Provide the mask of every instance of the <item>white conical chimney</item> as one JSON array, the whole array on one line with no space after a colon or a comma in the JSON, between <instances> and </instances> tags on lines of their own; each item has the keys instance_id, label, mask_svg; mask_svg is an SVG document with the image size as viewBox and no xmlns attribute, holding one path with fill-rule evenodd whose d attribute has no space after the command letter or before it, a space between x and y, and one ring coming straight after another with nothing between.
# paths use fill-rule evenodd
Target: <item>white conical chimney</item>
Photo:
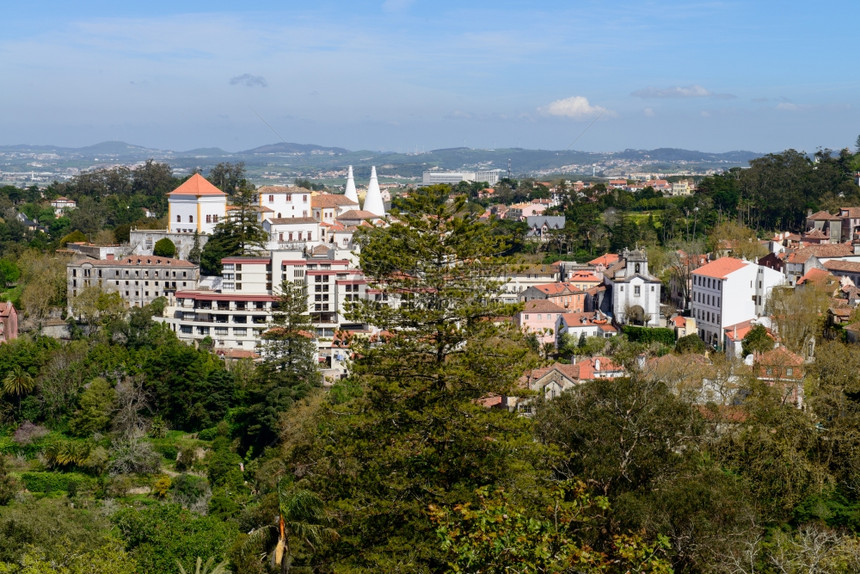
<instances>
[{"instance_id":1,"label":"white conical chimney","mask_svg":"<svg viewBox=\"0 0 860 574\"><path fill-rule=\"evenodd\" d=\"M353 173L353 167L350 165L348 169L348 176L346 184L345 193L345 197L349 199L357 204L359 203L358 196L356 190Z\"/></svg>"},{"instance_id":2,"label":"white conical chimney","mask_svg":"<svg viewBox=\"0 0 860 574\"><path fill-rule=\"evenodd\" d=\"M375 166L373 166L363 208L364 211L367 211L381 217L385 217L385 211L384 204L379 186Z\"/></svg>"}]
</instances>

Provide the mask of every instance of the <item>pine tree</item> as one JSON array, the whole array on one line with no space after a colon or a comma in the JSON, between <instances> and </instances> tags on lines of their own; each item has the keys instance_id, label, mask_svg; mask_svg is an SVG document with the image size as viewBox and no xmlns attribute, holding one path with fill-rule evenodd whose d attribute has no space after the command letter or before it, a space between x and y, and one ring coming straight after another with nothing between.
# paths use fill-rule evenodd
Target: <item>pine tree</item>
<instances>
[{"instance_id":1,"label":"pine tree","mask_svg":"<svg viewBox=\"0 0 860 574\"><path fill-rule=\"evenodd\" d=\"M243 428L242 441L245 448L264 448L277 442L280 417L297 401L307 396L311 390L320 386L322 379L316 360L316 344L314 338L314 328L310 320L306 290L304 284L285 281L280 286L278 306L273 318L273 326L264 334L263 361L257 368L254 380L248 394L247 407L239 418Z\"/></svg>"},{"instance_id":2,"label":"pine tree","mask_svg":"<svg viewBox=\"0 0 860 574\"><path fill-rule=\"evenodd\" d=\"M426 514L429 504L451 505L474 500L476 488L489 484L506 487L531 477L526 453L536 447L528 431L530 422L502 409L488 409L479 402L486 396L508 394L532 357L519 332L508 322L496 320L513 314L514 308L497 302L502 261L497 256L505 251L506 239L466 209L464 197L449 199L447 186L433 186L416 191L395 206L391 226L373 228L361 235L361 266L371 283L393 304L389 306L371 301L359 302L349 313L350 318L383 329L379 336L355 342L351 377L333 397L354 396L340 405L333 399L319 416L322 430L314 446L293 451L291 462L318 496L336 506L342 519L341 542L334 551L333 561L352 571L440 571L446 564Z\"/></svg>"}]
</instances>

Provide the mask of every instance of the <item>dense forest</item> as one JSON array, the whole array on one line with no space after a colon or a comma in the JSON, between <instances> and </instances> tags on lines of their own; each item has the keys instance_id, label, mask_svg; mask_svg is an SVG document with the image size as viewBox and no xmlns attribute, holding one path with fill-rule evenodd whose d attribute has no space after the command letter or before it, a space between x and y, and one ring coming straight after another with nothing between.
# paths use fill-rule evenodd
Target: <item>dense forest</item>
<instances>
[{"instance_id":1,"label":"dense forest","mask_svg":"<svg viewBox=\"0 0 860 574\"><path fill-rule=\"evenodd\" d=\"M838 339L824 340L824 324L814 323L820 343L805 373L806 408L799 409L749 371L691 343L672 346L631 336L570 344L549 358L507 320L518 308L494 301L496 267L534 252L517 225L482 220L477 187L429 187L394 202L395 224L362 232L361 267L373 284L400 302L393 306L357 301L350 318L380 327L383 336L352 339L350 376L325 389L304 333L308 328L302 293L291 283L281 285L278 315L261 362L222 360L206 345L187 347L159 322L160 304L127 311L117 297L95 292L75 305L71 342L40 335L41 321L65 305L64 260L52 252L73 231L87 237L146 223L143 207L161 214L158 201L176 182L156 163L137 170L107 170L46 191L93 203L85 214L56 219L44 212L38 190L3 189L4 221L0 227L7 293L22 304L33 330L0 348L0 572L237 572L854 572L860 570L860 352ZM651 190L635 195L598 186L563 194L568 226L538 257L579 257L639 244L653 252L720 240L721 233L758 233L799 228L807 211L860 204L860 191L852 179L858 156L824 151L812 157L789 151L755 160L750 167L703 179L692 197L665 198ZM490 397L530 396L518 381L529 368L591 354L602 354L628 367L626 378L586 382L551 400L532 395L530 416L486 406ZM734 386L745 399L729 409L692 399L705 382ZM497 189L502 198L539 197L546 189L530 181L504 181ZM232 189L243 188L241 169L225 165L213 176ZM45 230L18 229L13 210L33 212Z\"/></svg>"}]
</instances>

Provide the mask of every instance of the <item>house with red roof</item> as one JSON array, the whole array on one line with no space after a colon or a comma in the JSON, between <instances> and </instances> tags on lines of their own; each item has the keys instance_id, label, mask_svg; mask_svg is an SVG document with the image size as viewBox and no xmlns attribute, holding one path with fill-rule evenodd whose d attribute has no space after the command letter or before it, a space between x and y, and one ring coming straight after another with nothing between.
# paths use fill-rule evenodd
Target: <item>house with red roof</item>
<instances>
[{"instance_id":1,"label":"house with red roof","mask_svg":"<svg viewBox=\"0 0 860 574\"><path fill-rule=\"evenodd\" d=\"M534 334L540 344L556 343L556 324L559 318L570 311L547 299L534 299L525 303L523 310L517 313L514 318L515 323L527 334Z\"/></svg>"},{"instance_id":2,"label":"house with red roof","mask_svg":"<svg viewBox=\"0 0 860 574\"><path fill-rule=\"evenodd\" d=\"M549 301L569 312L580 312L584 310L585 296L585 292L577 288L569 282L554 282L529 286L519 294L520 301L527 302L541 299Z\"/></svg>"},{"instance_id":3,"label":"house with red roof","mask_svg":"<svg viewBox=\"0 0 860 574\"><path fill-rule=\"evenodd\" d=\"M724 344L724 331L727 327L762 316L773 288L785 283L785 277L779 272L752 262L730 257L722 257L693 271L692 286L691 314L696 319L699 336L709 345L718 347Z\"/></svg>"},{"instance_id":4,"label":"house with red roof","mask_svg":"<svg viewBox=\"0 0 860 574\"><path fill-rule=\"evenodd\" d=\"M754 371L756 378L777 388L780 392L783 402L794 404L798 408L802 408L804 399L803 388L803 379L805 375L805 362L802 357L790 351L783 346L778 346L772 350L758 356L754 360Z\"/></svg>"},{"instance_id":5,"label":"house with red roof","mask_svg":"<svg viewBox=\"0 0 860 574\"><path fill-rule=\"evenodd\" d=\"M555 363L550 366L536 369L526 372L519 380L519 386L541 394L548 399L556 398L576 385L588 381L599 379L610 379L625 376L626 372L624 367L603 356L586 358L573 364ZM531 397L512 398L509 404L509 408L516 408L522 413L527 415L531 413Z\"/></svg>"},{"instance_id":6,"label":"house with red roof","mask_svg":"<svg viewBox=\"0 0 860 574\"><path fill-rule=\"evenodd\" d=\"M219 221L225 217L227 206L227 195L208 181L200 173L195 173L185 182L168 194L168 224L170 233L192 233L211 234Z\"/></svg>"},{"instance_id":7,"label":"house with red roof","mask_svg":"<svg viewBox=\"0 0 860 574\"><path fill-rule=\"evenodd\" d=\"M618 335L618 329L613 326L606 316L598 311L586 312L569 313L561 315L557 318L555 329L557 336L557 342L562 336L567 335L574 341L579 341L582 336L589 337L599 337L606 338Z\"/></svg>"}]
</instances>

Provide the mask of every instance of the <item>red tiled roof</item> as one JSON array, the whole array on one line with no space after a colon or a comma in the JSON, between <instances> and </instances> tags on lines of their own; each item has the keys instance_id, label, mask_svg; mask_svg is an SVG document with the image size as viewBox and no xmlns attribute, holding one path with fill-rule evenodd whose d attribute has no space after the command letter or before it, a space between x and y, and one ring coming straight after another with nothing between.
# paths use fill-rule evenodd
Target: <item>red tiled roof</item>
<instances>
[{"instance_id":1,"label":"red tiled roof","mask_svg":"<svg viewBox=\"0 0 860 574\"><path fill-rule=\"evenodd\" d=\"M311 204L313 208L327 208L350 205L358 205L358 202L352 200L343 195L327 194L313 195L311 199Z\"/></svg>"},{"instance_id":2,"label":"red tiled roof","mask_svg":"<svg viewBox=\"0 0 860 574\"><path fill-rule=\"evenodd\" d=\"M226 194L209 182L198 173L195 174L185 182L168 194L169 196L178 195L191 195L196 197L205 196L225 196Z\"/></svg>"},{"instance_id":3,"label":"red tiled roof","mask_svg":"<svg viewBox=\"0 0 860 574\"><path fill-rule=\"evenodd\" d=\"M832 277L832 274L825 270L817 268L811 269L797 281L797 285L801 285L808 282L817 283L824 283L828 277Z\"/></svg>"},{"instance_id":4,"label":"red tiled roof","mask_svg":"<svg viewBox=\"0 0 860 574\"><path fill-rule=\"evenodd\" d=\"M850 273L860 273L860 261L832 260L822 263L826 269L830 271L840 271Z\"/></svg>"},{"instance_id":5,"label":"red tiled roof","mask_svg":"<svg viewBox=\"0 0 860 574\"><path fill-rule=\"evenodd\" d=\"M524 306L523 312L528 313L567 313L567 310L557 305L546 299L535 299L525 303Z\"/></svg>"},{"instance_id":6,"label":"red tiled roof","mask_svg":"<svg viewBox=\"0 0 860 574\"><path fill-rule=\"evenodd\" d=\"M839 216L831 214L824 210L815 213L807 217L807 219L812 220L842 220Z\"/></svg>"},{"instance_id":7,"label":"red tiled roof","mask_svg":"<svg viewBox=\"0 0 860 574\"><path fill-rule=\"evenodd\" d=\"M588 264L593 266L602 265L607 267L613 263L617 262L619 259L619 254L614 254L608 253L599 257L588 262Z\"/></svg>"},{"instance_id":8,"label":"red tiled roof","mask_svg":"<svg viewBox=\"0 0 860 574\"><path fill-rule=\"evenodd\" d=\"M793 366L797 366L802 365L804 361L802 357L790 351L785 346L780 346L759 356L755 362L762 365Z\"/></svg>"},{"instance_id":9,"label":"red tiled roof","mask_svg":"<svg viewBox=\"0 0 860 574\"><path fill-rule=\"evenodd\" d=\"M811 256L822 257L839 257L853 255L853 248L850 243L843 243L841 244L819 244L809 245L796 250L789 254L786 261L790 263L805 263Z\"/></svg>"},{"instance_id":10,"label":"red tiled roof","mask_svg":"<svg viewBox=\"0 0 860 574\"><path fill-rule=\"evenodd\" d=\"M730 274L747 266L749 263L742 260L730 257L722 257L699 268L693 271L694 274L702 276L720 279L724 279Z\"/></svg>"}]
</instances>

